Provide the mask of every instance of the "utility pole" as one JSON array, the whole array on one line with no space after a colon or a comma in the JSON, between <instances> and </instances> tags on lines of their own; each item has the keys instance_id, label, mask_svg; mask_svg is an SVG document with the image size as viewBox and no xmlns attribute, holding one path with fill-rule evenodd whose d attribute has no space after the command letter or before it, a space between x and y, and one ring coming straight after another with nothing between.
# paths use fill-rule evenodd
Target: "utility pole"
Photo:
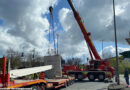
<instances>
[{"instance_id":1,"label":"utility pole","mask_svg":"<svg viewBox=\"0 0 130 90\"><path fill-rule=\"evenodd\" d=\"M103 39L102 42L102 58L104 58L103 51Z\"/></svg>"},{"instance_id":2,"label":"utility pole","mask_svg":"<svg viewBox=\"0 0 130 90\"><path fill-rule=\"evenodd\" d=\"M114 31L115 39L115 43L116 57L116 81L119 86L120 84L119 76L119 72L118 59L118 55L117 42L117 37L116 28L116 24L115 11L115 1L113 0L113 11L114 25Z\"/></svg>"},{"instance_id":3,"label":"utility pole","mask_svg":"<svg viewBox=\"0 0 130 90\"><path fill-rule=\"evenodd\" d=\"M13 62L13 53L11 51L11 53L10 56L11 54L10 59L10 64L12 65L10 65L12 70L13 66L12 68Z\"/></svg>"},{"instance_id":4,"label":"utility pole","mask_svg":"<svg viewBox=\"0 0 130 90\"><path fill-rule=\"evenodd\" d=\"M32 57L33 61L35 57L35 47L32 52L33 52Z\"/></svg>"},{"instance_id":5,"label":"utility pole","mask_svg":"<svg viewBox=\"0 0 130 90\"><path fill-rule=\"evenodd\" d=\"M59 44L58 46L59 42L58 43L59 39L59 34L55 34L57 35L57 56L58 54L58 48Z\"/></svg>"},{"instance_id":6,"label":"utility pole","mask_svg":"<svg viewBox=\"0 0 130 90\"><path fill-rule=\"evenodd\" d=\"M129 32L129 39L130 37L130 30Z\"/></svg>"}]
</instances>

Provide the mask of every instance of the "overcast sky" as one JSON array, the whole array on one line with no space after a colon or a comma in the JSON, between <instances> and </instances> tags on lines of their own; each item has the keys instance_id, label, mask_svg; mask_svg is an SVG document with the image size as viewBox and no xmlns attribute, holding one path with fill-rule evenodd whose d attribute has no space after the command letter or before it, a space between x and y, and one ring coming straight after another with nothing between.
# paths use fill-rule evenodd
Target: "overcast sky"
<instances>
[{"instance_id":1,"label":"overcast sky","mask_svg":"<svg viewBox=\"0 0 130 90\"><path fill-rule=\"evenodd\" d=\"M64 57L72 57L70 56L77 57L89 57L87 46L84 40L83 36L77 23L73 16L73 14L67 2L67 0L0 0L0 54L1 56L5 54L7 49L11 48L18 51L23 51L23 48L25 51L29 51L35 48L39 53L43 55L47 55L47 52L49 43L48 39L49 21L49 13L48 9L50 5L52 5L54 9L54 17L55 29L55 33L59 33L59 53ZM100 55L101 55L102 49L102 44L101 40L105 41L104 42L104 47L103 51L106 56L104 57L111 56L109 55L114 56L115 55L114 44L113 19L112 4L112 0L73 0L74 6L81 16L88 31L89 32L91 32L91 37L94 42L96 48ZM117 33L119 50L119 52L121 52L127 50L129 50L130 46L126 43L125 38L129 36L130 27L130 0L115 0L116 6Z\"/></svg>"}]
</instances>

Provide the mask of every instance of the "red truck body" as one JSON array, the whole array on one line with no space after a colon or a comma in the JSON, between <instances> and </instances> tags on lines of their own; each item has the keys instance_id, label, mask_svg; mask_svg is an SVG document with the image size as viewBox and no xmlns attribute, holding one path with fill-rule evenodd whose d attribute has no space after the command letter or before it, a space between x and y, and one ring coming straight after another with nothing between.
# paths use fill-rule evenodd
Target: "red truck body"
<instances>
[{"instance_id":1,"label":"red truck body","mask_svg":"<svg viewBox=\"0 0 130 90\"><path fill-rule=\"evenodd\" d=\"M82 71L84 70L77 67L79 66L73 65L71 66L63 66L63 71L62 71L64 75L68 75L66 74L70 71Z\"/></svg>"}]
</instances>

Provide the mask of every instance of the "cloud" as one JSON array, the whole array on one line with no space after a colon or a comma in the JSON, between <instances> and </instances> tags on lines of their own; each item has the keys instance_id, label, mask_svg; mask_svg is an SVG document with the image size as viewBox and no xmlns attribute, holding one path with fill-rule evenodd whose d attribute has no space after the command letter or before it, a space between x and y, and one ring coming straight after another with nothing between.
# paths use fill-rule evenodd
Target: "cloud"
<instances>
[{"instance_id":1,"label":"cloud","mask_svg":"<svg viewBox=\"0 0 130 90\"><path fill-rule=\"evenodd\" d=\"M6 54L5 53L8 48L12 48L15 50L23 51L23 48L28 51L32 50L34 48L39 51L44 55L46 54L48 47L48 43L49 43L46 37L48 33L46 32L49 28L49 23L46 14L48 14L48 8L50 5L50 0L0 0L0 17L3 21L2 25L0 27L0 55ZM74 0L74 4L76 8L82 17L86 27L91 34L92 39L95 40L114 41L113 25L112 2L111 0L94 0L96 1L88 0ZM81 57L85 55L89 57L87 46L84 40L83 36L77 23L73 16L71 9L66 8L62 8L59 12L59 20L64 30L60 35L59 46L59 51L64 57L69 56L77 56ZM125 38L126 38L129 31L130 11L129 12L130 5L130 1L128 0L119 0L117 1L116 2L116 12L117 26L118 42L123 43L125 43ZM51 3L54 7L58 4L58 0L51 0Z\"/></svg>"},{"instance_id":2,"label":"cloud","mask_svg":"<svg viewBox=\"0 0 130 90\"><path fill-rule=\"evenodd\" d=\"M104 48L103 49L103 57L106 58L114 57L116 54L115 49L116 48L112 46L108 46ZM118 47L118 53L119 53L130 50L130 48L126 48ZM102 55L102 49L100 52L100 55Z\"/></svg>"},{"instance_id":3,"label":"cloud","mask_svg":"<svg viewBox=\"0 0 130 90\"><path fill-rule=\"evenodd\" d=\"M92 33L92 36L91 36L93 40L100 40L104 39L106 41L114 41L113 18L112 4L112 0L96 0L94 1L89 0L83 1L81 1L85 3L79 7L78 10L82 17L84 21L85 25L88 30L88 31ZM118 42L123 43L125 43L125 39L127 36L129 31L129 27L128 26L130 25L129 20L130 17L129 14L125 14L129 12L130 12L130 11L126 10L130 8L129 5L130 7L130 1L128 0L119 0L115 2L116 4L116 14L117 26ZM75 5L78 6L79 6L79 2L78 4L77 1L74 1ZM128 19L126 19L122 18L124 17Z\"/></svg>"},{"instance_id":4,"label":"cloud","mask_svg":"<svg viewBox=\"0 0 130 90\"><path fill-rule=\"evenodd\" d=\"M49 23L47 17L44 15L48 13L48 9L50 5L50 4L49 0L10 0L0 0L0 17L3 21L3 25L0 28L0 48L1 46L0 54L2 54L3 55L7 49L12 48L19 51L23 49L24 47L25 51L31 50L34 48L39 51L44 52L41 54L43 54L47 53L48 45L48 41L46 37L47 34L46 31L49 27ZM50 3L54 6L59 2L56 0L54 0Z\"/></svg>"},{"instance_id":5,"label":"cloud","mask_svg":"<svg viewBox=\"0 0 130 90\"><path fill-rule=\"evenodd\" d=\"M73 0L74 5L76 9L79 13L83 20L86 28L87 28L88 32L91 32L91 37L93 41L96 40L96 41L103 40L107 42L113 42L114 40L114 36L113 19L112 0ZM79 27L75 19L74 18L72 10L67 8L62 8L59 12L59 19L62 26L65 32L60 35L61 40L60 43L61 50L67 50L63 52L65 53L64 54L72 53L72 51L76 51L74 53L74 55L78 54L83 55L83 53L79 52L78 51L79 48L83 47L87 47L86 43L85 45L81 43L85 43L83 36ZM130 10L130 0L116 0L116 16L117 28L117 32L118 42L124 44L126 44L125 38L128 36L129 29L130 23L129 24L130 19L129 12L130 14L129 8ZM89 54L85 52L88 52L87 48L86 49L82 49L82 52L84 52L84 54Z\"/></svg>"},{"instance_id":6,"label":"cloud","mask_svg":"<svg viewBox=\"0 0 130 90\"><path fill-rule=\"evenodd\" d=\"M80 56L80 57L85 54L88 56L88 52L86 44L83 40L83 36L80 30L78 30L79 28L77 24L76 25L76 21L74 21L74 18L72 14L72 11L68 10L70 9L64 8L60 10L59 15L59 19L61 23L61 24L65 31L64 32L59 34L61 36L59 36L60 38L59 43L59 47L60 53L64 56Z\"/></svg>"}]
</instances>

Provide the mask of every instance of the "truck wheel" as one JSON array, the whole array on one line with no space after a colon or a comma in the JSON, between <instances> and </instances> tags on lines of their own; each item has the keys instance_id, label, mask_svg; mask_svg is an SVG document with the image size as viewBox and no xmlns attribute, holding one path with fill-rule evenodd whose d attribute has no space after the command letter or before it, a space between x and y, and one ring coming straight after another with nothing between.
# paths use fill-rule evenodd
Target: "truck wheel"
<instances>
[{"instance_id":1,"label":"truck wheel","mask_svg":"<svg viewBox=\"0 0 130 90\"><path fill-rule=\"evenodd\" d=\"M95 81L95 76L92 74L88 74L88 77L89 81Z\"/></svg>"},{"instance_id":2,"label":"truck wheel","mask_svg":"<svg viewBox=\"0 0 130 90\"><path fill-rule=\"evenodd\" d=\"M71 84L75 83L73 81L73 80L70 80Z\"/></svg>"},{"instance_id":3,"label":"truck wheel","mask_svg":"<svg viewBox=\"0 0 130 90\"><path fill-rule=\"evenodd\" d=\"M73 76L74 78L75 74L70 74L67 76Z\"/></svg>"},{"instance_id":4,"label":"truck wheel","mask_svg":"<svg viewBox=\"0 0 130 90\"><path fill-rule=\"evenodd\" d=\"M40 90L46 90L45 87L44 83L43 85L42 83L40 86L39 84Z\"/></svg>"},{"instance_id":5,"label":"truck wheel","mask_svg":"<svg viewBox=\"0 0 130 90\"><path fill-rule=\"evenodd\" d=\"M82 80L84 78L83 74L78 74L78 75L77 79L80 80Z\"/></svg>"},{"instance_id":6,"label":"truck wheel","mask_svg":"<svg viewBox=\"0 0 130 90\"><path fill-rule=\"evenodd\" d=\"M105 77L105 75L103 74L99 74L98 77L99 82L100 81L104 81Z\"/></svg>"},{"instance_id":7,"label":"truck wheel","mask_svg":"<svg viewBox=\"0 0 130 90\"><path fill-rule=\"evenodd\" d=\"M64 88L67 88L67 83L68 82L64 83Z\"/></svg>"},{"instance_id":8,"label":"truck wheel","mask_svg":"<svg viewBox=\"0 0 130 90\"><path fill-rule=\"evenodd\" d=\"M67 81L67 86L71 85L70 81Z\"/></svg>"},{"instance_id":9,"label":"truck wheel","mask_svg":"<svg viewBox=\"0 0 130 90\"><path fill-rule=\"evenodd\" d=\"M72 85L75 81L76 80L72 80Z\"/></svg>"},{"instance_id":10,"label":"truck wheel","mask_svg":"<svg viewBox=\"0 0 130 90\"><path fill-rule=\"evenodd\" d=\"M41 90L41 88L37 85L33 86L31 86L32 90Z\"/></svg>"},{"instance_id":11,"label":"truck wheel","mask_svg":"<svg viewBox=\"0 0 130 90\"><path fill-rule=\"evenodd\" d=\"M69 81L70 83L71 86L73 84L72 81L72 80Z\"/></svg>"}]
</instances>

